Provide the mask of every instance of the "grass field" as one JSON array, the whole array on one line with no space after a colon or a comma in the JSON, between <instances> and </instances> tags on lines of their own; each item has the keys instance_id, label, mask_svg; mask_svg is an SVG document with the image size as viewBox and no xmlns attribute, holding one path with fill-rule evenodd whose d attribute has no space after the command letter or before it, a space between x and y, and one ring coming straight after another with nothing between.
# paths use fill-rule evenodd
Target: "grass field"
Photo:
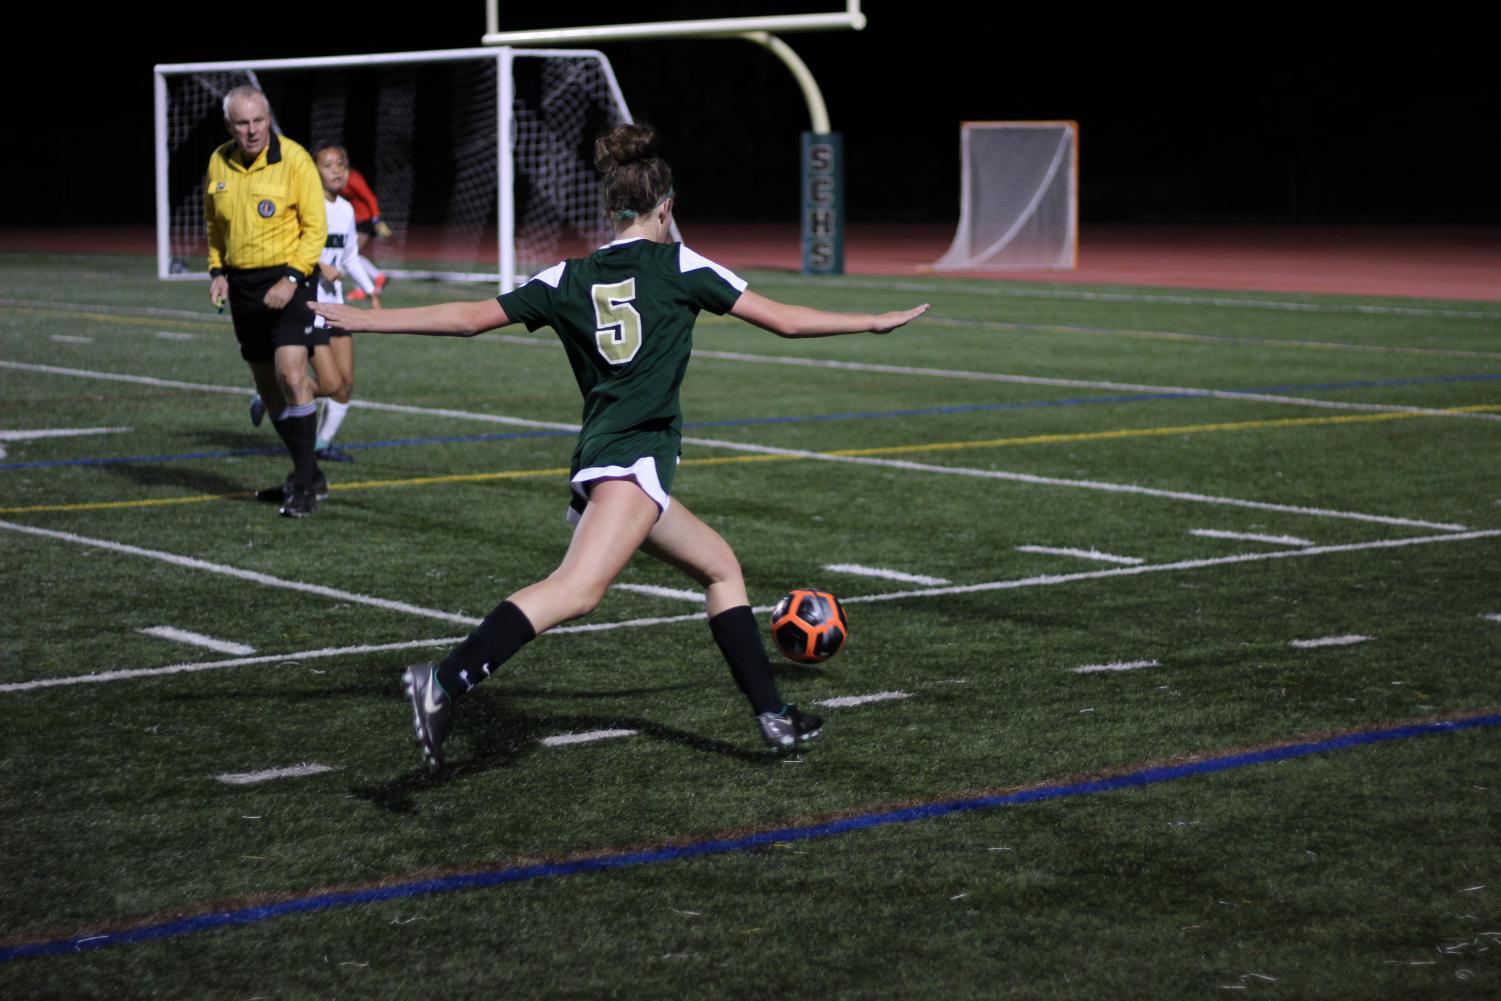
<instances>
[{"instance_id":1,"label":"grass field","mask_svg":"<svg viewBox=\"0 0 1501 1001\"><path fill-rule=\"evenodd\" d=\"M1501 683L1496 668L1501 629L1501 311L1495 304L747 275L766 295L833 308L886 309L931 300L931 315L892 336L786 342L728 319L703 317L683 401L689 425L676 493L734 544L761 612L791 585L818 584L844 597L853 636L823 667L779 666L783 692L828 719L821 741L790 759L766 753L681 577L642 557L590 619L541 638L462 705L442 776L422 770L398 681L404 664L441 655L504 595L550 570L567 542L565 477L578 394L551 332L510 329L472 341L360 336L356 399L340 439L357 461L326 467L334 492L314 519L289 522L250 495L286 473L275 434L246 420L247 376L227 321L206 306L206 283L159 283L143 257L0 255L0 545L5 599L0 640L0 997L223 998L1420 998L1501 997ZM483 294L473 287L392 285L390 306Z\"/></svg>"}]
</instances>

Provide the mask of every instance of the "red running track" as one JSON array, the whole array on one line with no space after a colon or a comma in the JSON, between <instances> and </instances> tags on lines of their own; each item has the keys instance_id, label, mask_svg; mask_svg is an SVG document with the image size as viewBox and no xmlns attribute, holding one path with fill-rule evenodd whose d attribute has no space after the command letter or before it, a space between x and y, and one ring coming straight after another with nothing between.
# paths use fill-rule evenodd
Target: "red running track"
<instances>
[{"instance_id":1,"label":"red running track","mask_svg":"<svg viewBox=\"0 0 1501 1001\"><path fill-rule=\"evenodd\" d=\"M1079 267L1071 271L976 271L957 274L1006 281L1362 295L1501 301L1501 228L1488 226L1349 225L1086 225L1081 229ZM954 227L928 224L850 225L845 243L847 274L942 278L928 268L948 247ZM734 269L801 270L800 235L797 223L697 224L682 222L685 240L697 251ZM149 227L119 228L0 229L0 252L154 252L154 233ZM421 256L420 240L414 239L411 252Z\"/></svg>"}]
</instances>

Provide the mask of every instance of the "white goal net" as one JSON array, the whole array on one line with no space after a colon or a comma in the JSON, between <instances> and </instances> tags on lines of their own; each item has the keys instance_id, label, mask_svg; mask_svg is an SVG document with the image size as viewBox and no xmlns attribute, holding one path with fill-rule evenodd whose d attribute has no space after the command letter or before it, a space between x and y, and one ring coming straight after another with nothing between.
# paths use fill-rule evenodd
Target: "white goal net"
<instances>
[{"instance_id":1,"label":"white goal net","mask_svg":"<svg viewBox=\"0 0 1501 1001\"><path fill-rule=\"evenodd\" d=\"M970 122L961 126L961 202L958 229L949 250L932 266L939 270L1000 269L1071 269L1077 266L1077 219L1078 183L1077 124L1073 122Z\"/></svg>"},{"instance_id":2,"label":"white goal net","mask_svg":"<svg viewBox=\"0 0 1501 1001\"><path fill-rule=\"evenodd\" d=\"M222 97L233 87L250 82L268 95L276 128L310 149L322 141L343 145L374 191L392 236L372 242L366 253L389 275L498 282L506 290L562 257L592 250L610 238L593 163L593 141L616 124L632 120L608 59L597 51L488 48L433 52L156 66L158 274L163 278L203 278L207 269L203 206L206 165L214 149L229 138L223 123Z\"/></svg>"}]
</instances>

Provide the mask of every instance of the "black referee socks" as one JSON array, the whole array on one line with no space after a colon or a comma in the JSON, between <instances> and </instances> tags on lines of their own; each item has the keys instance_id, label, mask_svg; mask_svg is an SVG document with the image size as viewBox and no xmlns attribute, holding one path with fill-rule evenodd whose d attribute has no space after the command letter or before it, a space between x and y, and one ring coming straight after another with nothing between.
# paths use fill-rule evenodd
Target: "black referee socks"
<instances>
[{"instance_id":1,"label":"black referee socks","mask_svg":"<svg viewBox=\"0 0 1501 1001\"><path fill-rule=\"evenodd\" d=\"M294 464L293 478L305 487L312 487L319 473L314 454L317 428L316 403L311 401L305 404L289 407L271 418L273 425L282 439Z\"/></svg>"}]
</instances>

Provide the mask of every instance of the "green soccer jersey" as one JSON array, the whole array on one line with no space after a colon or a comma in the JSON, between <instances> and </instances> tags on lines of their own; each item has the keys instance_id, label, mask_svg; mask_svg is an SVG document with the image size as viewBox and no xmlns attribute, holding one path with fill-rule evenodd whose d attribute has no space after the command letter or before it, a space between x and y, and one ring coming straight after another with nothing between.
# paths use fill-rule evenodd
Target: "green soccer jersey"
<instances>
[{"instance_id":1,"label":"green soccer jersey","mask_svg":"<svg viewBox=\"0 0 1501 1001\"><path fill-rule=\"evenodd\" d=\"M668 489L681 437L680 388L691 352L693 327L700 309L723 315L732 308L747 285L740 277L682 245L635 239L609 244L585 258L567 260L539 274L519 288L498 297L507 317L533 330L550 325L562 341L583 398L582 428L572 464L574 470L610 465L627 466L642 455L657 455L660 475Z\"/></svg>"}]
</instances>

